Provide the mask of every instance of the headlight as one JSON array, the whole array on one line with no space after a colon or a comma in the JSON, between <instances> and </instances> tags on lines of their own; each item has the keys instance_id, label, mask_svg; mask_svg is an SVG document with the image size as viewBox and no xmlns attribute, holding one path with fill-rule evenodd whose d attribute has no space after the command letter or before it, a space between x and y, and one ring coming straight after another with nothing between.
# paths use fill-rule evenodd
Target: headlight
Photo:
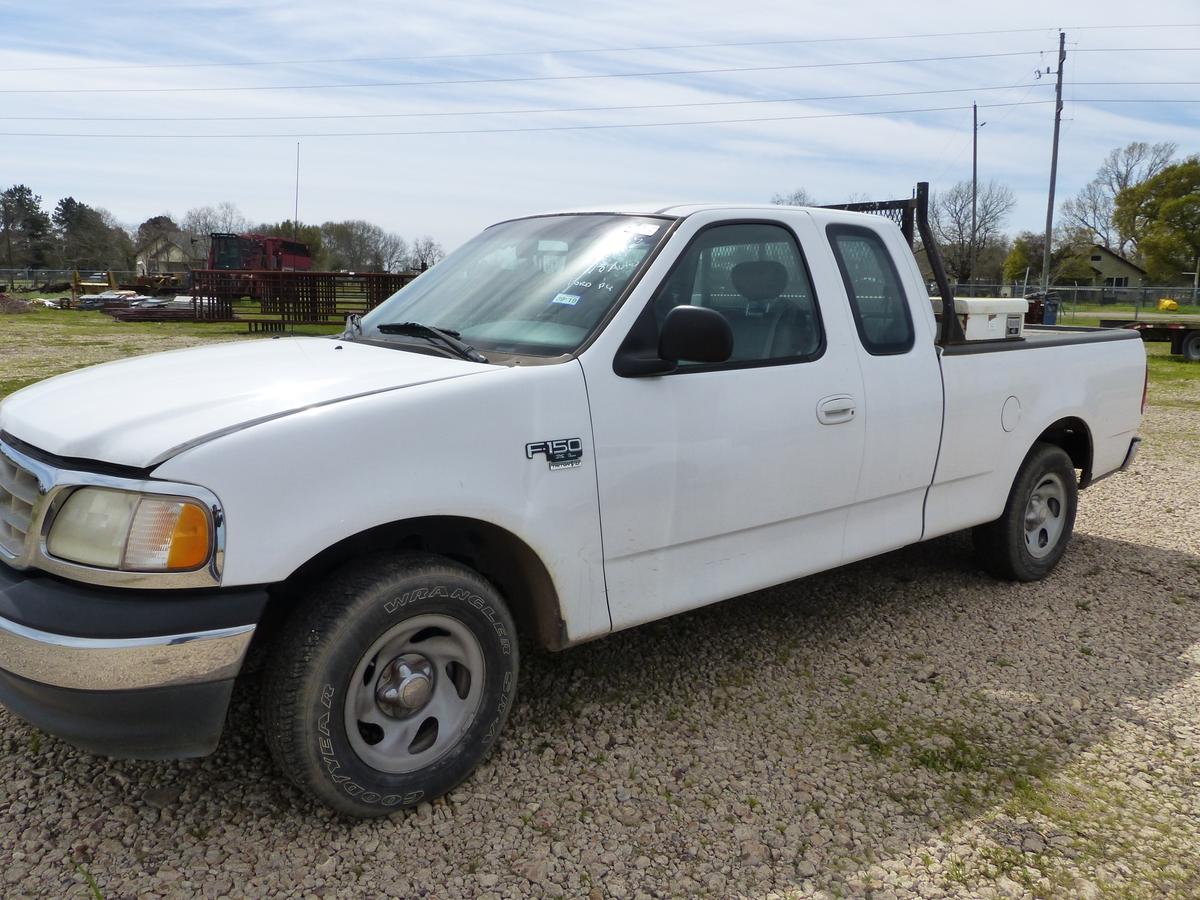
<instances>
[{"instance_id":1,"label":"headlight","mask_svg":"<svg viewBox=\"0 0 1200 900\"><path fill-rule=\"evenodd\" d=\"M185 571L199 568L209 560L213 549L212 527L207 509L199 503L181 498L141 494L126 491L87 487L72 492L54 517L47 540L47 551L59 559L102 568L149 572Z\"/></svg>"}]
</instances>

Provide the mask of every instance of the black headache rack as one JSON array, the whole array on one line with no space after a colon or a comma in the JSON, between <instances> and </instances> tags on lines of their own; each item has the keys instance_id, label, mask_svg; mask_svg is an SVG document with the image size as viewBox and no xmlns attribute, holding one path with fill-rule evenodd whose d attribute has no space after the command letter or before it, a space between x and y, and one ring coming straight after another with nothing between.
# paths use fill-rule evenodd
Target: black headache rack
<instances>
[{"instance_id":1,"label":"black headache rack","mask_svg":"<svg viewBox=\"0 0 1200 900\"><path fill-rule=\"evenodd\" d=\"M944 346L965 341L965 336L955 311L953 296L929 221L929 186L927 182L918 182L914 197L899 200L859 202L844 204L826 205L821 208L876 214L886 217L898 225L910 247L915 245L914 225L919 235L938 288L942 303L941 328L939 334L939 343Z\"/></svg>"}]
</instances>

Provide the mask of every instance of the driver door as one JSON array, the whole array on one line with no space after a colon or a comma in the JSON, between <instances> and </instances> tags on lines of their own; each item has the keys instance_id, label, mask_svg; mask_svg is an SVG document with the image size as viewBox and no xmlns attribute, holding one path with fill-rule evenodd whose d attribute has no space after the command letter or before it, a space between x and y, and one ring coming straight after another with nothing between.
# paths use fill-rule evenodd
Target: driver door
<instances>
[{"instance_id":1,"label":"driver door","mask_svg":"<svg viewBox=\"0 0 1200 900\"><path fill-rule=\"evenodd\" d=\"M807 213L790 213L785 218L705 224L703 215L688 219L687 247L642 311L634 329L657 328L673 306L690 303L715 309L728 319L734 336L733 358L715 366L681 363L672 374L626 378L614 373L612 354L587 353L582 357L591 407L607 590L614 630L835 566L842 560L845 523L856 493L863 450L863 428L854 408L863 389L844 302L817 296L800 237L812 240L816 232Z\"/></svg>"}]
</instances>

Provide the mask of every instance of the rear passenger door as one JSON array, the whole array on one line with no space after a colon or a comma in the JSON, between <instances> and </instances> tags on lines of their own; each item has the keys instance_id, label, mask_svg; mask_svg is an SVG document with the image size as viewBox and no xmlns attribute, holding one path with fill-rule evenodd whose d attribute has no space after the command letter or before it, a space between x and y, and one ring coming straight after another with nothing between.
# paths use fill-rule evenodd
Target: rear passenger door
<instances>
[{"instance_id":1,"label":"rear passenger door","mask_svg":"<svg viewBox=\"0 0 1200 900\"><path fill-rule=\"evenodd\" d=\"M733 359L717 365L682 362L672 374L626 378L614 373L614 345L595 345L581 356L591 406L607 589L614 628L622 628L839 564L845 520L856 493L864 432L855 410L862 381L842 298L818 296L812 285L838 283L828 253L820 253L813 272L800 244L825 240L807 213L792 213L777 220L726 222L728 214L700 214L688 219L672 241L685 244L671 269L659 282L616 337L651 347L670 308L691 304L716 309L729 320L734 336Z\"/></svg>"},{"instance_id":2,"label":"rear passenger door","mask_svg":"<svg viewBox=\"0 0 1200 900\"><path fill-rule=\"evenodd\" d=\"M924 498L933 476L941 435L943 398L940 366L934 346L931 310L926 292L900 273L910 271L909 261L899 256L912 254L897 228L881 220L879 225L833 223L826 227L825 249L832 255L855 329L855 348L862 376L861 408L864 444L862 472L854 505L847 520L845 549L847 560L867 557L919 541L922 535Z\"/></svg>"}]
</instances>

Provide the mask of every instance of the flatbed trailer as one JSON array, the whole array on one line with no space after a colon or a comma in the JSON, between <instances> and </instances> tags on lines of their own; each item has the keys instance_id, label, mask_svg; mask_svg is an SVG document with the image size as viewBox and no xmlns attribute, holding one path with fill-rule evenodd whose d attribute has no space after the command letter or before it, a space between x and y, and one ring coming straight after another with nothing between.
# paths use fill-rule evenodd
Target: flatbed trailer
<instances>
[{"instance_id":1,"label":"flatbed trailer","mask_svg":"<svg viewBox=\"0 0 1200 900\"><path fill-rule=\"evenodd\" d=\"M1121 328L1137 331L1144 342L1170 342L1172 354L1181 355L1190 361L1200 361L1200 322L1186 322L1182 321L1168 322L1144 322L1113 319L1102 319L1099 324L1103 328Z\"/></svg>"}]
</instances>

